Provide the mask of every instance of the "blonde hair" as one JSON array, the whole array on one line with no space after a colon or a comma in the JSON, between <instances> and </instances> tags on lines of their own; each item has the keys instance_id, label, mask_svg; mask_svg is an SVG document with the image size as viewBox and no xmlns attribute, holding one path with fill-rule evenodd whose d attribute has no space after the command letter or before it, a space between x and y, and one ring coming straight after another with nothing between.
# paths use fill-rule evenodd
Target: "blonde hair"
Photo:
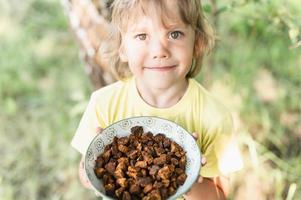
<instances>
[{"instance_id":1,"label":"blonde hair","mask_svg":"<svg viewBox=\"0 0 301 200\"><path fill-rule=\"evenodd\" d=\"M159 13L162 18L163 25L164 23L164 19L167 19L169 14L166 8L166 4L164 0L114 0L112 7L112 28L109 40L103 44L100 51L102 55L104 55L108 62L113 73L117 79L125 79L132 75L129 68L128 63L122 62L119 56L119 49L122 43L122 32L126 30L127 26L130 21L135 19L135 14L137 10L146 15L148 8L154 8L154 11ZM214 43L214 36L213 31L206 19L202 11L201 0L177 0L178 8L180 16L184 23L192 26L195 31L195 40L194 57L191 68L186 77L195 77L199 72L201 68L204 55L212 50ZM152 4L152 6L148 5Z\"/></svg>"}]
</instances>

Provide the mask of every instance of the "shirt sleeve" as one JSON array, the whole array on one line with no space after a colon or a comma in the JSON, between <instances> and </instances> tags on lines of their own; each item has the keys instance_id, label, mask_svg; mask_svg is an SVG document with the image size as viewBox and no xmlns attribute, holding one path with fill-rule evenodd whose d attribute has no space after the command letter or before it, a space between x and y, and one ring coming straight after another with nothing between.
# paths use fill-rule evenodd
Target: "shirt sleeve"
<instances>
[{"instance_id":1,"label":"shirt sleeve","mask_svg":"<svg viewBox=\"0 0 301 200\"><path fill-rule=\"evenodd\" d=\"M100 121L100 117L97 111L95 93L92 93L88 104L80 121L79 125L73 138L71 142L71 146L77 150L83 155L85 155L87 149L93 139L96 135L96 128L98 127L102 127Z\"/></svg>"},{"instance_id":2,"label":"shirt sleeve","mask_svg":"<svg viewBox=\"0 0 301 200\"><path fill-rule=\"evenodd\" d=\"M203 129L202 136L200 141L201 151L203 156L206 157L207 161L206 165L202 168L200 174L204 177L214 177L222 175L227 175L236 171L240 170L243 166L242 158L237 144L235 132L233 126L232 117L230 113L224 113L223 117L215 116L207 116L207 122Z\"/></svg>"}]
</instances>

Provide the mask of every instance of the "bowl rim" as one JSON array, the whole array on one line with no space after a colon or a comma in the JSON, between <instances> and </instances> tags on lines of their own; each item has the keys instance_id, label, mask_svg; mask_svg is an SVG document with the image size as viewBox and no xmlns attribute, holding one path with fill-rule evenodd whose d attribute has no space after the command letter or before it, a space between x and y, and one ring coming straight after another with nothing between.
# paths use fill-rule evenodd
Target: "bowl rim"
<instances>
[{"instance_id":1,"label":"bowl rim","mask_svg":"<svg viewBox=\"0 0 301 200\"><path fill-rule=\"evenodd\" d=\"M189 187L188 187L179 195L177 197L170 196L167 200L171 200L171 198L174 199L178 198L189 191L189 190L192 186L197 181L199 176L200 176L200 171L202 167L201 164L202 155L197 142L191 133L184 128L179 124L175 122L165 118L154 116L132 116L134 117L130 117L119 120L111 124L105 128L104 127L103 131L110 128L111 127L116 125L116 124L126 120L134 119L139 118L152 118L156 119L163 120L170 122L182 128L185 132L185 134L192 138L198 148L197 149L195 153L199 155L195 157L199 157L199 162L196 162L196 166L193 168L197 167L198 174L199 175L192 178L193 184ZM84 165L85 175L88 180L89 181L91 186L93 189L94 190L100 193L101 193L101 195L109 199L114 200L116 200L115 199L103 193L96 188L94 186L87 175L87 158L86 156L89 149L96 139L98 139L99 134L96 134L92 141L90 143L85 153L84 158ZM183 148L180 144L179 145Z\"/></svg>"}]
</instances>

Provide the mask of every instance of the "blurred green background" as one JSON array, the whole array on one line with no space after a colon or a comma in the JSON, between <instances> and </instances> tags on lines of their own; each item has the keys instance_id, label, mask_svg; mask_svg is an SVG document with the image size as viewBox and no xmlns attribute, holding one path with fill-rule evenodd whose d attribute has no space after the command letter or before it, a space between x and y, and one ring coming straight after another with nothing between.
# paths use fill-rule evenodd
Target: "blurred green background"
<instances>
[{"instance_id":1,"label":"blurred green background","mask_svg":"<svg viewBox=\"0 0 301 200\"><path fill-rule=\"evenodd\" d=\"M81 186L77 177L77 169L80 155L69 145L93 88L84 70L84 64L78 57L79 49L70 30L67 18L59 0L34 0L16 1L0 0L0 160L0 200L33 199L95 199L94 194ZM245 164L244 169L236 174L232 184L230 199L301 199L301 89L301 0L225 0L216 2L216 7L212 6L212 1L204 1L203 6L212 23L216 26L219 39L214 52L208 57L198 80L232 110Z\"/></svg>"}]
</instances>

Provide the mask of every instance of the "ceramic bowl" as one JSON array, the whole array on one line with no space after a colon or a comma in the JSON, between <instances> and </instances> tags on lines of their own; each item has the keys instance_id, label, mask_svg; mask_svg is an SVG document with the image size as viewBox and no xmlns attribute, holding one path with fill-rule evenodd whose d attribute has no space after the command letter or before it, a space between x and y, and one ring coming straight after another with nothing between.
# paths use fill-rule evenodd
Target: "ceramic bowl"
<instances>
[{"instance_id":1,"label":"ceramic bowl","mask_svg":"<svg viewBox=\"0 0 301 200\"><path fill-rule=\"evenodd\" d=\"M130 131L132 127L137 126L142 126L145 132L150 131L155 135L161 133L172 140L178 144L183 148L186 153L187 160L186 165L186 170L185 172L187 176L185 183L177 189L176 193L167 199L175 199L180 196L187 192L194 183L198 177L200 171L201 165L201 155L197 144L195 140L192 135L179 125L171 121L162 118L154 117L142 116L140 117L135 117L124 119L113 124L104 129L102 133L97 135L92 141L89 146L86 153L85 158L85 168L86 174L94 189L100 193L103 198L113 200L113 197L106 196L105 191L102 180L98 179L94 173L95 161L98 156L103 153L105 146L112 143L114 136L121 137L130 135Z\"/></svg>"}]
</instances>

